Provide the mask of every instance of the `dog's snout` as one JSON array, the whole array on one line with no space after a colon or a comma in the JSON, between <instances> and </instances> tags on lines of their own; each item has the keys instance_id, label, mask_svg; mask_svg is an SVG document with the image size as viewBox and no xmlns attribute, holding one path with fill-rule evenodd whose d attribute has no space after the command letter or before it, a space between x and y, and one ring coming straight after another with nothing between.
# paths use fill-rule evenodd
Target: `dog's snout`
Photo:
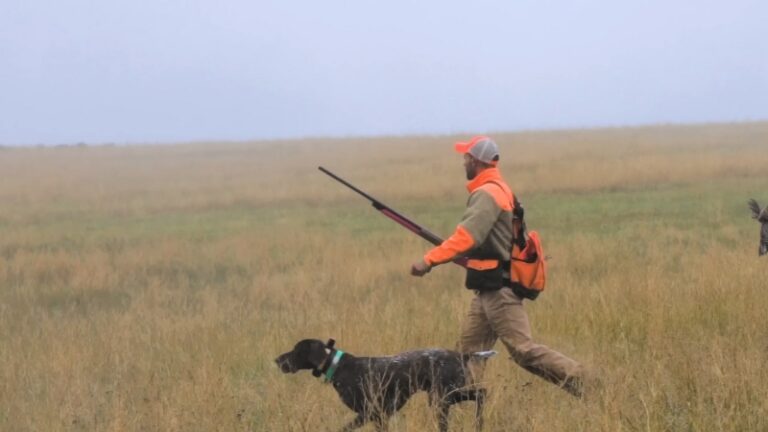
<instances>
[{"instance_id":1,"label":"dog's snout","mask_svg":"<svg viewBox=\"0 0 768 432\"><path fill-rule=\"evenodd\" d=\"M295 372L292 367L288 354L282 354L275 359L275 362L282 372L285 373Z\"/></svg>"}]
</instances>

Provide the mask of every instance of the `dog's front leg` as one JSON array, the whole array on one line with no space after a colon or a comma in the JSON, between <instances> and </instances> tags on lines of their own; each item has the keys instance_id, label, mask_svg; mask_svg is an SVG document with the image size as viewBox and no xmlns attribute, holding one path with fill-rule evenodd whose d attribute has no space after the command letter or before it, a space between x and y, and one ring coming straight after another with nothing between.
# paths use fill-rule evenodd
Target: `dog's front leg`
<instances>
[{"instance_id":1,"label":"dog's front leg","mask_svg":"<svg viewBox=\"0 0 768 432\"><path fill-rule=\"evenodd\" d=\"M375 416L372 420L375 422L376 432L387 432L389 429L389 419L387 415L378 415L380 416Z\"/></svg>"},{"instance_id":2,"label":"dog's front leg","mask_svg":"<svg viewBox=\"0 0 768 432\"><path fill-rule=\"evenodd\" d=\"M341 432L347 432L352 431L359 428L364 425L367 421L367 418L362 414L358 414L355 419L348 424L343 428L342 427Z\"/></svg>"},{"instance_id":3,"label":"dog's front leg","mask_svg":"<svg viewBox=\"0 0 768 432\"><path fill-rule=\"evenodd\" d=\"M448 417L449 413L450 405L446 403L441 401L437 407L438 423L440 432L448 432Z\"/></svg>"},{"instance_id":4,"label":"dog's front leg","mask_svg":"<svg viewBox=\"0 0 768 432\"><path fill-rule=\"evenodd\" d=\"M439 429L440 432L448 432L448 415L451 402L438 393L430 392L428 398L429 404L435 411L437 417Z\"/></svg>"}]
</instances>

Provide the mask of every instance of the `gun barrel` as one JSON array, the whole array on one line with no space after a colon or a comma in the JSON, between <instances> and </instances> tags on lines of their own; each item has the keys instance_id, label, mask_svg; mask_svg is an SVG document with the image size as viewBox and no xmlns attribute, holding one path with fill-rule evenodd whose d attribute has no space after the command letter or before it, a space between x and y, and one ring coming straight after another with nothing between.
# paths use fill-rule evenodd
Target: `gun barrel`
<instances>
[{"instance_id":1,"label":"gun barrel","mask_svg":"<svg viewBox=\"0 0 768 432\"><path fill-rule=\"evenodd\" d=\"M329 176L366 198L374 203L379 203L383 205L384 204L379 201L353 185L330 171L319 165L318 169Z\"/></svg>"},{"instance_id":2,"label":"gun barrel","mask_svg":"<svg viewBox=\"0 0 768 432\"><path fill-rule=\"evenodd\" d=\"M431 243L437 245L441 244L443 240L439 237L419 225L397 211L338 176L321 166L318 169L349 188L368 199L376 209L406 228L425 239Z\"/></svg>"},{"instance_id":3,"label":"gun barrel","mask_svg":"<svg viewBox=\"0 0 768 432\"><path fill-rule=\"evenodd\" d=\"M436 246L443 244L443 239L430 231L422 227L408 218L355 186L321 166L317 169L361 195L370 201L373 207L392 220ZM466 267L466 258L461 257L453 260L454 263Z\"/></svg>"}]
</instances>

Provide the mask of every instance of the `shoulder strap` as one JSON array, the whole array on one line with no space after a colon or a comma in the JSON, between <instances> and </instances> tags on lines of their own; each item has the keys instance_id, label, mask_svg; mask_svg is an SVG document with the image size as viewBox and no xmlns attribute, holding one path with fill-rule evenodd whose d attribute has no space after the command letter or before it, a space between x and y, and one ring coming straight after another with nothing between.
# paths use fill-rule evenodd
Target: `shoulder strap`
<instances>
[{"instance_id":1,"label":"shoulder strap","mask_svg":"<svg viewBox=\"0 0 768 432\"><path fill-rule=\"evenodd\" d=\"M492 180L487 183L484 184L487 184L492 183L499 187L504 194L508 193L506 192L508 188L509 190L510 195L512 195L512 211L514 211L520 204L517 200L517 196L515 196L515 193L511 190L507 184L506 188L500 183L495 180Z\"/></svg>"},{"instance_id":2,"label":"shoulder strap","mask_svg":"<svg viewBox=\"0 0 768 432\"><path fill-rule=\"evenodd\" d=\"M515 193L510 190L512 196L513 220L513 242L519 247L520 251L526 247L527 239L526 231L527 231L526 225L524 219L524 210ZM502 190L506 192L504 187L497 181L492 180L487 183L493 183Z\"/></svg>"}]
</instances>

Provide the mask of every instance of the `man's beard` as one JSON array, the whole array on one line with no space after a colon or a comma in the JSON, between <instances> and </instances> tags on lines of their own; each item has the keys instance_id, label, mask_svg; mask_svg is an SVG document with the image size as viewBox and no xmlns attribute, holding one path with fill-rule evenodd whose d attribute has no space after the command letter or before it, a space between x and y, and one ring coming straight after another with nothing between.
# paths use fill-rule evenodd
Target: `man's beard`
<instances>
[{"instance_id":1,"label":"man's beard","mask_svg":"<svg viewBox=\"0 0 768 432\"><path fill-rule=\"evenodd\" d=\"M466 176L467 180L471 181L472 180L477 176L477 170L473 168L472 169L468 168L466 170Z\"/></svg>"}]
</instances>

